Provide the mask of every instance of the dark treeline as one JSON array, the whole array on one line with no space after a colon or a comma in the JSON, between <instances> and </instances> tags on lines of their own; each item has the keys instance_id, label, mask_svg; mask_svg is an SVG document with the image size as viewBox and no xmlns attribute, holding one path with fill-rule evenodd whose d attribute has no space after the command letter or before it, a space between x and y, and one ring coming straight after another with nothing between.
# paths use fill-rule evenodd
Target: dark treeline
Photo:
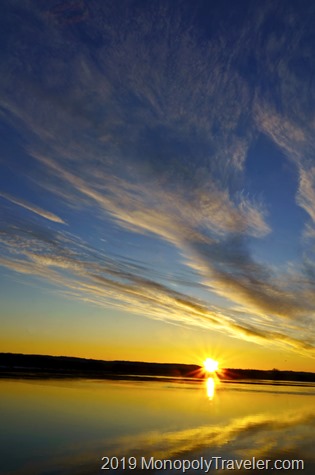
<instances>
[{"instance_id":1,"label":"dark treeline","mask_svg":"<svg viewBox=\"0 0 315 475\"><path fill-rule=\"evenodd\" d=\"M286 371L277 369L267 370L245 369L224 369L224 379L229 380L244 380L248 379L255 380L281 381L300 382L315 382L315 373L309 372L299 372L286 370Z\"/></svg>"},{"instance_id":2,"label":"dark treeline","mask_svg":"<svg viewBox=\"0 0 315 475\"><path fill-rule=\"evenodd\" d=\"M74 377L107 379L135 378L146 379L158 377L187 378L203 379L208 376L199 365L194 365L167 363L156 363L121 361L106 361L71 357L38 355L30 355L7 353L0 353L0 376L5 377L27 377L32 378L51 377ZM218 378L231 381L240 380L261 380L284 381L315 382L315 373L305 372L283 371L275 369L271 370L239 369L222 369L218 374Z\"/></svg>"},{"instance_id":3,"label":"dark treeline","mask_svg":"<svg viewBox=\"0 0 315 475\"><path fill-rule=\"evenodd\" d=\"M145 376L186 377L194 377L201 368L197 365L193 365L166 363L153 363L141 362L119 361L108 361L60 356L30 355L7 353L0 353L0 374L11 373L19 374L27 372L30 375L36 376L36 373L59 376L90 377L105 378L111 376Z\"/></svg>"}]
</instances>

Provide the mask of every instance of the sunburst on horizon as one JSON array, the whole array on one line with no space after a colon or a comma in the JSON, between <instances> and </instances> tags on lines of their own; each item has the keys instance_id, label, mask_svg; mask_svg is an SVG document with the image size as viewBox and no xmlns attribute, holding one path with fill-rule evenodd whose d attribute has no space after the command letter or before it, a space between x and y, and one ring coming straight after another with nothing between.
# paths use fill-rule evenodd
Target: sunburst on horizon
<instances>
[{"instance_id":1,"label":"sunburst on horizon","mask_svg":"<svg viewBox=\"0 0 315 475\"><path fill-rule=\"evenodd\" d=\"M206 358L206 359L203 363L205 371L208 373L214 373L217 371L218 371L219 366L219 362L211 358Z\"/></svg>"}]
</instances>

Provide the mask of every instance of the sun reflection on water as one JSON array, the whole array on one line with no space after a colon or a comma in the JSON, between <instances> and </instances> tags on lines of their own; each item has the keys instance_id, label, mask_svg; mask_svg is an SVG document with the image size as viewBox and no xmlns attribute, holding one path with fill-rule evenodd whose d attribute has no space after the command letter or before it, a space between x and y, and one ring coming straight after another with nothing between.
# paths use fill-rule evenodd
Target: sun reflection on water
<instances>
[{"instance_id":1,"label":"sun reflection on water","mask_svg":"<svg viewBox=\"0 0 315 475\"><path fill-rule=\"evenodd\" d=\"M207 396L209 400L213 400L215 392L215 381L213 377L208 377L206 381L206 386Z\"/></svg>"}]
</instances>

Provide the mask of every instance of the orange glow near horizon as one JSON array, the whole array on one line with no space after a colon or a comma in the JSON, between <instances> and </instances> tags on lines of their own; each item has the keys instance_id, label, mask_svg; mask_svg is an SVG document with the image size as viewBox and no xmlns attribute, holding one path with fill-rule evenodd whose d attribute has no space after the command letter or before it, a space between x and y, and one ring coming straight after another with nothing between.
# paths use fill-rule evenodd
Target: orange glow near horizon
<instances>
[{"instance_id":1,"label":"orange glow near horizon","mask_svg":"<svg viewBox=\"0 0 315 475\"><path fill-rule=\"evenodd\" d=\"M0 339L1 352L62 356L70 356L89 359L112 360L141 361L163 363L194 364L199 365L198 377L218 376L222 379L226 368L255 369L268 370L275 368L282 370L314 372L314 359L295 353L281 352L276 348L268 348L268 352L264 347L251 345L247 342L234 342L234 346L221 341L215 345L207 345L197 334L195 340L189 339L185 332L183 339L180 334L176 340L174 328L167 328L167 334L161 331L155 339L150 335L157 335L152 331L145 340L139 330L130 337L130 330L128 338L123 332L119 338L119 332L107 337L104 332L94 332L96 328L86 326L75 334L67 335L66 329L64 334L54 334L54 327L47 327L47 333L41 336L42 327L32 333L21 325L16 329L2 327ZM203 364L209 357L220 363L216 372L209 374Z\"/></svg>"}]
</instances>

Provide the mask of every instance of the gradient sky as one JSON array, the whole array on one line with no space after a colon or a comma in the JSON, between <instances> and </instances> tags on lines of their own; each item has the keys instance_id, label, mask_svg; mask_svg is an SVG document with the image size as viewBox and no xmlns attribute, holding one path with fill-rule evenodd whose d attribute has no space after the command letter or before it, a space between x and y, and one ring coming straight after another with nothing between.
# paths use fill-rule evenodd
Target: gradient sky
<instances>
[{"instance_id":1,"label":"gradient sky","mask_svg":"<svg viewBox=\"0 0 315 475\"><path fill-rule=\"evenodd\" d=\"M199 363L206 355L218 358L223 366L290 369L315 371L315 246L315 4L313 0L271 1L86 0L70 1L12 0L1 3L0 141L0 247L1 351L81 356L94 358Z\"/></svg>"}]
</instances>

